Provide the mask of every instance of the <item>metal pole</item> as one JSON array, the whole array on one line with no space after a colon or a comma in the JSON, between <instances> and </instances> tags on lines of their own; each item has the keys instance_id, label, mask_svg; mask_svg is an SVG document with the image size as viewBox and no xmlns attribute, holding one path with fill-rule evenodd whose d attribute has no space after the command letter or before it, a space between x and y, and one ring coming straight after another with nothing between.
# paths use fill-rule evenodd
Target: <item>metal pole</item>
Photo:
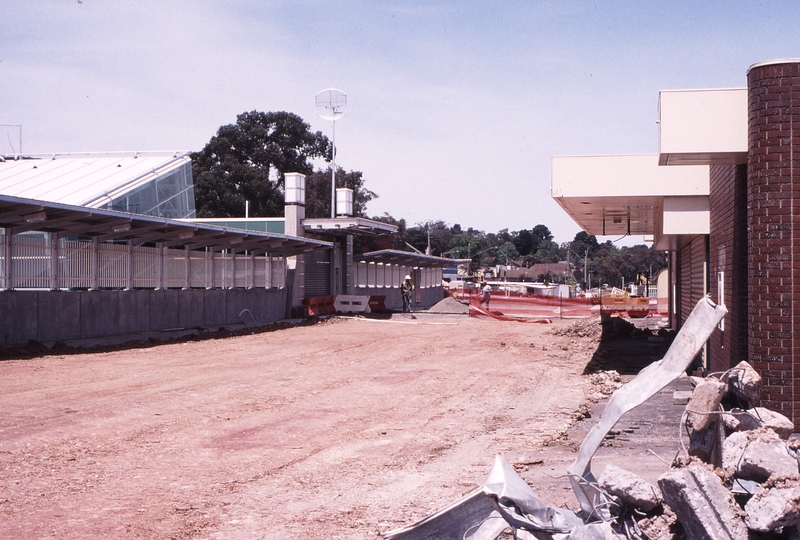
<instances>
[{"instance_id":1,"label":"metal pole","mask_svg":"<svg viewBox=\"0 0 800 540\"><path fill-rule=\"evenodd\" d=\"M336 155L336 151L335 120L331 123L333 123L333 137L332 160L332 188L331 211L331 218L336 218L336 184L335 180L336 170L336 163L335 159Z\"/></svg>"},{"instance_id":2,"label":"metal pole","mask_svg":"<svg viewBox=\"0 0 800 540\"><path fill-rule=\"evenodd\" d=\"M585 263L584 282L587 286L587 290L588 288L588 248L586 248L585 257Z\"/></svg>"}]
</instances>

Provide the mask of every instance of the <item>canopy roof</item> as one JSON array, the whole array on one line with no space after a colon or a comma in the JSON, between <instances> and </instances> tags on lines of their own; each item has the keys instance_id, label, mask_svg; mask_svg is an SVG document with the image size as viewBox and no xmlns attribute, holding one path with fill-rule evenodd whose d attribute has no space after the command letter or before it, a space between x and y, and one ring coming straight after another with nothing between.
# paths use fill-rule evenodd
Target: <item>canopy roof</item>
<instances>
[{"instance_id":1,"label":"canopy roof","mask_svg":"<svg viewBox=\"0 0 800 540\"><path fill-rule=\"evenodd\" d=\"M441 268L461 264L468 264L472 262L471 259L452 259L448 258L431 256L398 250L380 250L366 253L353 257L359 261L401 265L415 267Z\"/></svg>"},{"instance_id":2,"label":"canopy roof","mask_svg":"<svg viewBox=\"0 0 800 540\"><path fill-rule=\"evenodd\" d=\"M137 245L150 242L158 242L170 246L179 245L195 249L210 248L218 250L249 251L255 254L266 253L289 256L332 247L329 242L283 235L193 223L150 216L83 207L16 197L0 194L0 227L6 228L7 233L16 234L29 231L41 231L55 234L60 237L82 235L97 237L99 241L112 240L131 240Z\"/></svg>"},{"instance_id":3,"label":"canopy roof","mask_svg":"<svg viewBox=\"0 0 800 540\"><path fill-rule=\"evenodd\" d=\"M0 194L96 208L105 206L115 197L130 191L191 162L187 152L129 152L117 153L53 154L26 156L20 159L6 159L0 162Z\"/></svg>"}]
</instances>

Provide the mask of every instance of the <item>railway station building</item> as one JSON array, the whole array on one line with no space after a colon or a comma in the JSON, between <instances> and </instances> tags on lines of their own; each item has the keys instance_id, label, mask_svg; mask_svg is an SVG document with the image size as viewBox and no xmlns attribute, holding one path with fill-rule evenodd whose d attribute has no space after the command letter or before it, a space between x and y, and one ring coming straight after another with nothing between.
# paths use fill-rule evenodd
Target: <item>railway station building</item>
<instances>
[{"instance_id":1,"label":"railway station building","mask_svg":"<svg viewBox=\"0 0 800 540\"><path fill-rule=\"evenodd\" d=\"M729 311L707 345L702 362L709 372L725 371L746 359L763 377L762 405L788 416L800 429L800 239L800 82L800 59L781 59L753 64L747 71L745 88L662 90L658 98L659 154L622 156L559 156L552 159L552 196L587 233L598 235L644 235L669 254L670 324L679 330L695 303L706 294Z\"/></svg>"},{"instance_id":2,"label":"railway station building","mask_svg":"<svg viewBox=\"0 0 800 540\"><path fill-rule=\"evenodd\" d=\"M262 324L315 311L310 307L325 304L331 314L335 297L351 297L343 303L364 305L376 298L373 308L390 310L399 305L401 279L409 273L416 283L415 307L426 308L442 299L441 270L453 260L390 250L354 255L353 236L393 233L394 226L348 215L345 203L340 217L324 220L304 219L304 175L288 173L286 217L218 220L196 219L191 164L187 153L140 152L95 154L63 154L0 157L0 346L23 345L32 340L43 343L241 324Z\"/></svg>"}]
</instances>

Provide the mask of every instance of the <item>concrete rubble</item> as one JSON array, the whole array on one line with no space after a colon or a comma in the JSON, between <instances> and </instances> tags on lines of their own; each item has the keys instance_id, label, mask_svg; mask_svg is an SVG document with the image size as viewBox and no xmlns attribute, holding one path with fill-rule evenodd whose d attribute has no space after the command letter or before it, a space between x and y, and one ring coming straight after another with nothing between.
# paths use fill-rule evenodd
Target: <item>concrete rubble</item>
<instances>
[{"instance_id":1,"label":"concrete rubble","mask_svg":"<svg viewBox=\"0 0 800 540\"><path fill-rule=\"evenodd\" d=\"M608 465L598 479L598 485L609 494L618 497L622 503L639 509L645 512L649 512L659 506L662 501L661 493L657 488L637 475L613 465Z\"/></svg>"},{"instance_id":2,"label":"concrete rubble","mask_svg":"<svg viewBox=\"0 0 800 540\"><path fill-rule=\"evenodd\" d=\"M773 430L765 428L756 431L734 432L723 441L722 466L725 470L732 471L735 478L750 480L757 482L764 482L774 475L781 476L798 476L798 463L796 458L791 455L784 441Z\"/></svg>"},{"instance_id":3,"label":"concrete rubble","mask_svg":"<svg viewBox=\"0 0 800 540\"><path fill-rule=\"evenodd\" d=\"M746 504L745 509L746 514L745 521L749 529L759 532L769 532L800 524L800 481L796 479L782 479L777 481L769 488L764 487Z\"/></svg>"},{"instance_id":4,"label":"concrete rubble","mask_svg":"<svg viewBox=\"0 0 800 540\"><path fill-rule=\"evenodd\" d=\"M665 501L677 515L689 538L701 540L708 539L712 540L723 539L746 540L748 535L744 521L730 491L726 489L721 480L715 473L700 465L690 465L689 467L664 474L659 478L658 483Z\"/></svg>"},{"instance_id":5,"label":"concrete rubble","mask_svg":"<svg viewBox=\"0 0 800 540\"><path fill-rule=\"evenodd\" d=\"M800 538L800 441L790 437L795 427L789 418L759 406L761 378L745 361L727 372L692 381L696 386L688 401L682 421L684 431L678 443L685 451L653 485L625 470L610 464L597 480L591 472L591 458L603 440L624 413L639 405L686 371L692 360L725 311L707 300L702 300L691 314L700 313L693 323L691 315L662 360L642 370L634 379L614 391L602 415L586 437L568 475L581 509L577 512L546 505L499 455L483 488L465 497L466 503L458 502L416 524L382 535L387 540L421 540L431 538L460 538L464 540L494 540L510 529L514 537L561 540L625 538L639 540L673 537L669 528L676 524L689 539L736 540L771 538ZM653 524L659 524L653 537L642 531ZM430 535L432 523L439 532ZM443 534L444 529L454 531L453 535Z\"/></svg>"}]
</instances>

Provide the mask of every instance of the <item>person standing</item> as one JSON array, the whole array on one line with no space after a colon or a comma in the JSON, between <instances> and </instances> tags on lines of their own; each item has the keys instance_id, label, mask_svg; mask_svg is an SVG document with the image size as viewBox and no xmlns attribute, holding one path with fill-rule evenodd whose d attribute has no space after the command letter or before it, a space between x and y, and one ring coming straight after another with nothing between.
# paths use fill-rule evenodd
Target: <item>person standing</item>
<instances>
[{"instance_id":1,"label":"person standing","mask_svg":"<svg viewBox=\"0 0 800 540\"><path fill-rule=\"evenodd\" d=\"M483 286L481 290L482 292L482 296L478 303L482 305L485 304L487 310L489 310L489 305L491 296L492 288L487 282L483 282Z\"/></svg>"},{"instance_id":2,"label":"person standing","mask_svg":"<svg viewBox=\"0 0 800 540\"><path fill-rule=\"evenodd\" d=\"M414 286L410 275L406 275L401 285L402 298L403 304L403 313L411 312L412 300L411 294L414 289Z\"/></svg>"}]
</instances>

